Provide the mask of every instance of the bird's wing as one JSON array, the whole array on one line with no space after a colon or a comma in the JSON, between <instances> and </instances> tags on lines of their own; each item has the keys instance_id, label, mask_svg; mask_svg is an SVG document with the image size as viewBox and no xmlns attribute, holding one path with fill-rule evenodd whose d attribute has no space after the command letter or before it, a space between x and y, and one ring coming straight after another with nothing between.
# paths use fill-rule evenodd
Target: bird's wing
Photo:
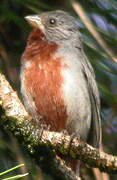
<instances>
[{"instance_id":1,"label":"bird's wing","mask_svg":"<svg viewBox=\"0 0 117 180\"><path fill-rule=\"evenodd\" d=\"M100 101L99 94L97 86L95 79L95 75L92 67L90 63L85 55L85 54L82 49L82 51L81 54L83 58L81 58L82 68L83 73L87 83L88 87L89 94L91 102L92 117L91 124L91 129L89 135L89 143L93 145L95 147L99 148L101 143L101 127L100 110Z\"/></svg>"}]
</instances>

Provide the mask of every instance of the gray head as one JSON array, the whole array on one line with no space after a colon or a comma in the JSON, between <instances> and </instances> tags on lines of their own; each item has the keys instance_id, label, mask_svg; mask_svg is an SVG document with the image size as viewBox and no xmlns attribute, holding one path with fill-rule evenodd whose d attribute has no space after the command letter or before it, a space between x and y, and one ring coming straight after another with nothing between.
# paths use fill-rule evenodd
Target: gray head
<instances>
[{"instance_id":1,"label":"gray head","mask_svg":"<svg viewBox=\"0 0 117 180\"><path fill-rule=\"evenodd\" d=\"M79 33L76 19L70 15L66 12L59 10L55 10L57 11L52 11L44 13L43 13L40 15L34 15L25 17L28 22L35 28L39 28L41 31L45 36L47 40L55 42L58 41L62 41L66 40L73 39L77 36L75 35L79 36Z\"/></svg>"}]
</instances>

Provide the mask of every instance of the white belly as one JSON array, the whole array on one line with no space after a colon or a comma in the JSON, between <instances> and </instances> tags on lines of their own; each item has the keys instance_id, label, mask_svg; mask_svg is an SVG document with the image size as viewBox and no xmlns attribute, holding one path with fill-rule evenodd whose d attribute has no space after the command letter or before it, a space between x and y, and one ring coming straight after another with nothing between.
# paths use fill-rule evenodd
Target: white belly
<instances>
[{"instance_id":1,"label":"white belly","mask_svg":"<svg viewBox=\"0 0 117 180\"><path fill-rule=\"evenodd\" d=\"M80 64L78 63L75 63L75 61L69 62L67 57L67 59L65 63L69 66L69 68L63 69L62 74L64 81L62 88L63 98L67 108L68 119L67 122L67 128L70 133L74 133L81 137L81 139L86 140L88 135L89 130L91 125L91 106L89 94L87 86L87 83L84 77L83 73L80 68ZM76 61L78 62L78 60Z\"/></svg>"}]
</instances>

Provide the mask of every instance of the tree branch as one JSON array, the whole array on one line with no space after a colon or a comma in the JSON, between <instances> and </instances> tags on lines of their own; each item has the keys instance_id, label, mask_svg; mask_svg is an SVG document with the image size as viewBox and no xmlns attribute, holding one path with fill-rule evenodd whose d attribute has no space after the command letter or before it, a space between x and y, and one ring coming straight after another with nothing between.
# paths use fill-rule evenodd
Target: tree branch
<instances>
[{"instance_id":1,"label":"tree branch","mask_svg":"<svg viewBox=\"0 0 117 180\"><path fill-rule=\"evenodd\" d=\"M5 77L0 72L0 123L3 127L11 132L23 143L24 143L27 148L30 155L34 158L37 163L44 171L48 170L49 174L50 174L57 179L70 180L78 180L78 178L75 174L70 168L66 166L64 160L60 159L49 145L50 143L45 144L41 139L41 135L44 133L43 129L36 126L33 123L32 119L25 110L25 109L18 97L17 94L12 88L9 84Z\"/></svg>"},{"instance_id":2,"label":"tree branch","mask_svg":"<svg viewBox=\"0 0 117 180\"><path fill-rule=\"evenodd\" d=\"M24 106L23 106L18 97L16 92L13 91L13 90L3 75L0 74L0 114L1 116L0 123L4 128L9 130L10 131L22 141L25 145L30 153L39 165L40 166L45 170L45 169L50 171L53 176L58 175L58 180L61 176L61 179L73 180L77 179L77 178L70 168L68 168L65 164L65 162L56 156L56 152L62 153L61 154L66 157L68 156L74 159L79 159L83 161L85 163L92 167L97 167L102 171L108 172L111 173L117 173L117 157L108 154L103 152L99 152L98 150L83 142L78 139L77 137L73 138L72 143L71 141L71 137L61 132L61 133L54 132L50 132L47 130L43 130L43 129L36 126L34 122L25 110ZM48 162L51 166L45 168L46 163L48 166Z\"/></svg>"}]
</instances>

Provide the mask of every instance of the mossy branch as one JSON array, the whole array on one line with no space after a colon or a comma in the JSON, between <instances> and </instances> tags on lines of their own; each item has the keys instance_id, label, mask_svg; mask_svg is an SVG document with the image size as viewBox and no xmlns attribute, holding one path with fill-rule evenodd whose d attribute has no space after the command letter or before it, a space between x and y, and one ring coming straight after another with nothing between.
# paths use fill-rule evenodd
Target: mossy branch
<instances>
[{"instance_id":1,"label":"mossy branch","mask_svg":"<svg viewBox=\"0 0 117 180\"><path fill-rule=\"evenodd\" d=\"M68 180L77 179L77 178L70 168L66 166L64 161L59 158L56 154L56 152L62 153L61 154L66 157L68 156L74 159L80 159L91 167L96 167L103 171L110 173L117 173L117 157L100 151L85 143L81 141L75 136L72 140L69 135L64 133L50 132L41 128L37 127L32 119L25 110L25 109L18 97L16 92L12 89L8 82L5 78L4 75L0 74L0 116L1 114L0 124L6 129L12 132L20 141L24 143L27 148L29 152L33 157L36 160L37 164L45 170L45 169L54 176L56 175L56 179L61 177L61 179L66 179ZM45 166L49 164L47 163L51 164L49 166Z\"/></svg>"}]
</instances>

